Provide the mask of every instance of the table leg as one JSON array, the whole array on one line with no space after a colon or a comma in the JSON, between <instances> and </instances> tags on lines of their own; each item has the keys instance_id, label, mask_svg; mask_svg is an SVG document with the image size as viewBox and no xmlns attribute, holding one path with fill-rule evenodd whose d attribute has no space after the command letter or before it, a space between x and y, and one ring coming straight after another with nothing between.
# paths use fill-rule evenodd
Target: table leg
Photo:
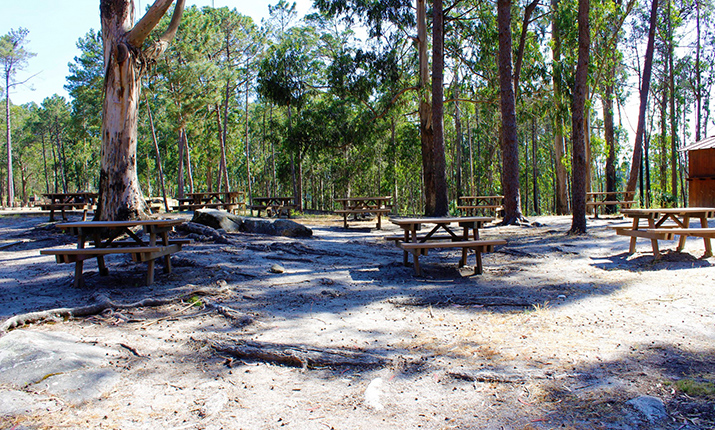
<instances>
[{"instance_id":1,"label":"table leg","mask_svg":"<svg viewBox=\"0 0 715 430\"><path fill-rule=\"evenodd\" d=\"M97 258L98 269L100 276L108 276L108 270L105 263L104 256L98 254ZM94 233L93 237L94 247L101 247L101 237L98 233ZM84 242L84 238L80 238L81 241Z\"/></svg>"},{"instance_id":2,"label":"table leg","mask_svg":"<svg viewBox=\"0 0 715 430\"><path fill-rule=\"evenodd\" d=\"M377 215L377 229L380 230L381 228L381 212L378 212Z\"/></svg>"},{"instance_id":3,"label":"table leg","mask_svg":"<svg viewBox=\"0 0 715 430\"><path fill-rule=\"evenodd\" d=\"M704 237L705 252L704 256L707 257L712 257L713 255L711 241L709 237ZM701 228L707 228L708 226L708 222L707 215L704 215L700 217Z\"/></svg>"},{"instance_id":4,"label":"table leg","mask_svg":"<svg viewBox=\"0 0 715 430\"><path fill-rule=\"evenodd\" d=\"M651 239L652 248L653 250L654 258L659 258L660 256L658 241L657 239ZM648 219L648 228L652 229L656 228L656 224L654 219L650 216Z\"/></svg>"},{"instance_id":5,"label":"table leg","mask_svg":"<svg viewBox=\"0 0 715 430\"><path fill-rule=\"evenodd\" d=\"M636 249L636 237L631 237L630 241L629 252L631 254L635 253ZM638 216L634 216L633 221L632 230L638 230L640 218Z\"/></svg>"},{"instance_id":6,"label":"table leg","mask_svg":"<svg viewBox=\"0 0 715 430\"><path fill-rule=\"evenodd\" d=\"M343 213L344 227L346 229L348 228L347 217L347 213Z\"/></svg>"},{"instance_id":7,"label":"table leg","mask_svg":"<svg viewBox=\"0 0 715 430\"><path fill-rule=\"evenodd\" d=\"M475 249L476 257L475 275L476 274L482 274L483 272L483 268L481 251L479 249Z\"/></svg>"},{"instance_id":8,"label":"table leg","mask_svg":"<svg viewBox=\"0 0 715 430\"><path fill-rule=\"evenodd\" d=\"M409 263L408 253L407 251L403 249L403 265L408 267ZM410 242L410 232L408 229L404 229L404 240L405 244Z\"/></svg>"},{"instance_id":9,"label":"table leg","mask_svg":"<svg viewBox=\"0 0 715 430\"><path fill-rule=\"evenodd\" d=\"M684 249L687 237L687 235L680 235L680 236L677 248L676 248L678 252L682 251ZM682 225L683 223L682 228L686 228L685 229L689 228L690 221L690 217L688 215L684 215Z\"/></svg>"},{"instance_id":10,"label":"table leg","mask_svg":"<svg viewBox=\"0 0 715 430\"><path fill-rule=\"evenodd\" d=\"M164 258L164 273L171 273L171 265L170 256L168 253ZM162 242L163 246L168 246L169 244L168 233L169 232L166 231L162 232Z\"/></svg>"}]
</instances>

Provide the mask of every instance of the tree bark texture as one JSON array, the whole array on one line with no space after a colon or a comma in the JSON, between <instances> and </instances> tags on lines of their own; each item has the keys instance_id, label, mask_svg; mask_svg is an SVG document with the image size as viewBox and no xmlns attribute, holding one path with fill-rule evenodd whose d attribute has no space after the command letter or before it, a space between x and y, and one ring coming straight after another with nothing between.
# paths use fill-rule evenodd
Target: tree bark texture
<instances>
[{"instance_id":1,"label":"tree bark texture","mask_svg":"<svg viewBox=\"0 0 715 430\"><path fill-rule=\"evenodd\" d=\"M498 17L499 49L498 62L500 86L500 101L503 136L501 140L503 165L502 184L504 199L504 224L516 223L522 219L519 183L518 141L512 68L511 1L512 0L498 0Z\"/></svg>"},{"instance_id":2,"label":"tree bark texture","mask_svg":"<svg viewBox=\"0 0 715 430\"><path fill-rule=\"evenodd\" d=\"M174 35L183 10L183 0L178 0L169 29L157 42L143 52L142 47L148 35L171 5L172 0L156 0L141 21L134 25L134 0L101 0L100 7L105 70L101 160L98 208L95 215L96 220L125 220L145 217L145 204L137 174L136 150L137 146L138 107L140 92L140 77L147 63L162 53Z\"/></svg>"},{"instance_id":3,"label":"tree bark texture","mask_svg":"<svg viewBox=\"0 0 715 430\"><path fill-rule=\"evenodd\" d=\"M584 122L584 115L586 96L588 73L590 41L589 10L589 0L579 0L578 23L579 32L578 47L578 58L573 95L572 113L573 147L572 190L573 216L571 234L581 234L586 232L586 177L589 173L589 167L586 161L586 142L585 135L587 131Z\"/></svg>"},{"instance_id":4,"label":"tree bark texture","mask_svg":"<svg viewBox=\"0 0 715 430\"><path fill-rule=\"evenodd\" d=\"M432 75L432 100L433 104L432 111L433 140L434 182L431 186L434 188L435 200L434 212L426 214L432 216L448 216L448 202L446 172L446 162L444 142L444 129L443 125L444 113L444 91L443 87L444 63L444 20L442 0L433 0L433 52ZM430 187L430 183L425 186Z\"/></svg>"},{"instance_id":5,"label":"tree bark texture","mask_svg":"<svg viewBox=\"0 0 715 430\"><path fill-rule=\"evenodd\" d=\"M569 204L567 184L567 170L564 162L566 154L566 149L564 137L564 124L562 104L561 75L560 77L561 51L561 39L559 26L556 17L558 6L558 0L552 0L552 12L555 16L552 19L552 34L554 47L552 53L554 68L553 80L554 94L554 139L553 143L554 151L554 161L556 174L555 179L555 212L559 215L564 215L569 213Z\"/></svg>"},{"instance_id":6,"label":"tree bark texture","mask_svg":"<svg viewBox=\"0 0 715 430\"><path fill-rule=\"evenodd\" d=\"M426 10L425 0L417 0L417 19L419 75L419 92L420 96L418 111L420 122L421 149L424 183L424 192L425 204L424 211L426 215L435 213L436 205L436 195L433 187L435 174L434 168L433 135L432 112L431 114L432 107L429 96L429 65L427 53L428 42L427 37Z\"/></svg>"},{"instance_id":7,"label":"tree bark texture","mask_svg":"<svg viewBox=\"0 0 715 430\"><path fill-rule=\"evenodd\" d=\"M653 0L652 4L650 20L650 26L640 90L640 104L638 122L636 133L633 156L629 178L626 187L627 191L634 192L637 185L639 172L643 154L643 142L645 131L645 120L652 68L656 27L657 25L657 16L658 0Z\"/></svg>"}]
</instances>

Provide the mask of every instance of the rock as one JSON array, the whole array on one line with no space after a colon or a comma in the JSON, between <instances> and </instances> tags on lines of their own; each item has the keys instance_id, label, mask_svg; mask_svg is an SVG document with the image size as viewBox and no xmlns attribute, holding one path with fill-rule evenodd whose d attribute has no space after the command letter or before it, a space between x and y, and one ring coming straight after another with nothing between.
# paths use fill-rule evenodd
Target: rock
<instances>
[{"instance_id":1,"label":"rock","mask_svg":"<svg viewBox=\"0 0 715 430\"><path fill-rule=\"evenodd\" d=\"M273 264L270 269L270 272L279 274L281 273L285 273L285 268L277 264Z\"/></svg>"},{"instance_id":2,"label":"rock","mask_svg":"<svg viewBox=\"0 0 715 430\"><path fill-rule=\"evenodd\" d=\"M312 236L312 230L294 221L285 219L279 219L273 222L277 235L289 237L301 237L306 238Z\"/></svg>"},{"instance_id":3,"label":"rock","mask_svg":"<svg viewBox=\"0 0 715 430\"><path fill-rule=\"evenodd\" d=\"M650 422L655 422L667 418L668 416L665 406L661 400L655 397L645 395L629 400L626 403L640 413Z\"/></svg>"},{"instance_id":4,"label":"rock","mask_svg":"<svg viewBox=\"0 0 715 430\"><path fill-rule=\"evenodd\" d=\"M236 232L241 231L241 227L243 222L242 218L225 211L214 209L200 209L195 211L191 222L193 222L209 226L215 229L221 229L227 232Z\"/></svg>"},{"instance_id":5,"label":"rock","mask_svg":"<svg viewBox=\"0 0 715 430\"><path fill-rule=\"evenodd\" d=\"M271 221L257 218L244 218L241 231L249 233L263 234L270 235L277 235L275 227Z\"/></svg>"},{"instance_id":6,"label":"rock","mask_svg":"<svg viewBox=\"0 0 715 430\"><path fill-rule=\"evenodd\" d=\"M292 220L282 219L273 220L256 218L243 218L224 211L213 209L202 209L195 211L191 222L210 227L220 232L241 232L279 236L302 238L312 237L312 230Z\"/></svg>"},{"instance_id":7,"label":"rock","mask_svg":"<svg viewBox=\"0 0 715 430\"><path fill-rule=\"evenodd\" d=\"M16 389L27 388L33 391L42 391L62 398L66 401L77 403L98 398L111 389L119 381L119 375L108 367L110 358L120 355L117 351L85 343L79 338L66 333L46 333L27 330L15 330L0 338L0 384L8 384Z\"/></svg>"}]
</instances>

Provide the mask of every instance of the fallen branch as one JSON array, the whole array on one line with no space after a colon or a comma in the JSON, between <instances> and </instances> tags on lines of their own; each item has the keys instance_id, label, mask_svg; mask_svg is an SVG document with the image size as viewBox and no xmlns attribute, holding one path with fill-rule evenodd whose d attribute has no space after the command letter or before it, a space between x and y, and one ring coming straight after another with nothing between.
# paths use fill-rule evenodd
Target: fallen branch
<instances>
[{"instance_id":1,"label":"fallen branch","mask_svg":"<svg viewBox=\"0 0 715 430\"><path fill-rule=\"evenodd\" d=\"M535 379L547 379L547 375L542 371L537 371L521 373L503 372L492 370L461 370L457 371L448 371L447 374L453 378L465 380L473 382L485 382L508 383L515 383L526 382Z\"/></svg>"},{"instance_id":2,"label":"fallen branch","mask_svg":"<svg viewBox=\"0 0 715 430\"><path fill-rule=\"evenodd\" d=\"M206 307L214 310L228 319L231 320L233 327L243 327L251 324L255 321L252 317L241 313L233 309L220 305L207 303Z\"/></svg>"},{"instance_id":3,"label":"fallen branch","mask_svg":"<svg viewBox=\"0 0 715 430\"><path fill-rule=\"evenodd\" d=\"M400 297L387 300L389 303L400 306L427 306L442 307L451 305L489 307L505 306L516 307L533 307L533 303L527 303L520 299L508 297L486 296L456 296L450 297L438 296L436 297Z\"/></svg>"},{"instance_id":4,"label":"fallen branch","mask_svg":"<svg viewBox=\"0 0 715 430\"><path fill-rule=\"evenodd\" d=\"M21 244L26 242L25 240L22 240L18 241L9 243L1 244L0 246L0 250L9 248L15 245Z\"/></svg>"},{"instance_id":5,"label":"fallen branch","mask_svg":"<svg viewBox=\"0 0 715 430\"><path fill-rule=\"evenodd\" d=\"M292 345L268 343L252 341L238 341L234 344L219 342L210 342L211 346L218 352L239 358L280 364L294 367L309 368L350 366L359 367L380 367L392 362L388 358L375 354L355 350L341 349L325 349L301 345Z\"/></svg>"}]
</instances>

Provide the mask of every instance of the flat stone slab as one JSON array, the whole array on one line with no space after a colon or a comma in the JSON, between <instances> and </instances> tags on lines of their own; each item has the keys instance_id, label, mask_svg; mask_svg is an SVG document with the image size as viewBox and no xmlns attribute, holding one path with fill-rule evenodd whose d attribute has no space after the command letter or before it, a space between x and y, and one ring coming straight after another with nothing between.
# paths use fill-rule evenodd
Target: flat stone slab
<instances>
[{"instance_id":1,"label":"flat stone slab","mask_svg":"<svg viewBox=\"0 0 715 430\"><path fill-rule=\"evenodd\" d=\"M25 401L19 394L12 395L12 391L24 390L57 396L72 404L98 398L114 386L119 381L119 374L109 368L109 359L120 355L117 350L84 343L78 337L62 332L48 333L27 330L15 330L0 338L0 389L10 405Z\"/></svg>"}]
</instances>

